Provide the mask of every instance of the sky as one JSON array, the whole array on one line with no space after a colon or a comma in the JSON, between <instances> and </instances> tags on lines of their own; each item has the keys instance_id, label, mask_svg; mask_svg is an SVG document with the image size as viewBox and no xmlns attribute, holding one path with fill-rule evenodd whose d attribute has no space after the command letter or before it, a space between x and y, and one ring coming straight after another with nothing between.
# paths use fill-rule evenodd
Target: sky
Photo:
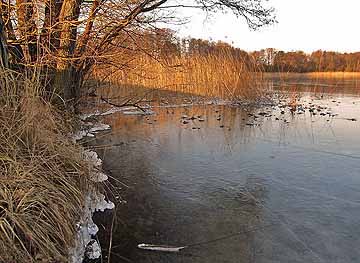
<instances>
[{"instance_id":1,"label":"sky","mask_svg":"<svg viewBox=\"0 0 360 263\"><path fill-rule=\"evenodd\" d=\"M245 20L229 14L225 15L221 14L208 20L204 14L198 11L187 11L187 14L192 16L191 20L187 25L183 25L177 29L180 36L185 37L189 36L216 41L219 40L225 41L247 51L259 50L265 48L274 48L286 51L302 50L308 53L319 49L336 51L341 52L349 52L360 51L360 0L269 0L269 4L275 8L278 23L274 25L261 28L257 31L251 31L247 26Z\"/></svg>"}]
</instances>

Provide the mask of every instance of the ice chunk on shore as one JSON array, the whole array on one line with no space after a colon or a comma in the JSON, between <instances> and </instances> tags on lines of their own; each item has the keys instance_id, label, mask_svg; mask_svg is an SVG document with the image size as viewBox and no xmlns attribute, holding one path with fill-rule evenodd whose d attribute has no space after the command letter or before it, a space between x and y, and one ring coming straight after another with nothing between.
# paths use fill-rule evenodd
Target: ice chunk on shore
<instances>
[{"instance_id":1,"label":"ice chunk on shore","mask_svg":"<svg viewBox=\"0 0 360 263\"><path fill-rule=\"evenodd\" d=\"M89 131L83 130L79 130L79 131L72 135L71 138L73 142L73 143L77 143L75 142L78 141L84 138L85 137L94 137L94 134L90 133Z\"/></svg>"},{"instance_id":2,"label":"ice chunk on shore","mask_svg":"<svg viewBox=\"0 0 360 263\"><path fill-rule=\"evenodd\" d=\"M93 211L99 211L103 212L107 209L109 209L110 210L115 208L115 206L113 202L105 200L105 196L103 194L100 194L96 195L93 203L97 205L93 206Z\"/></svg>"},{"instance_id":3,"label":"ice chunk on shore","mask_svg":"<svg viewBox=\"0 0 360 263\"><path fill-rule=\"evenodd\" d=\"M84 121L85 120L91 117L94 117L102 115L100 114L102 113L98 110L94 111L96 112L91 113L87 113L79 115L79 118Z\"/></svg>"},{"instance_id":4,"label":"ice chunk on shore","mask_svg":"<svg viewBox=\"0 0 360 263\"><path fill-rule=\"evenodd\" d=\"M90 259L95 259L100 258L101 254L101 248L99 244L95 239L91 239L91 240L87 246L86 249L86 257Z\"/></svg>"},{"instance_id":5,"label":"ice chunk on shore","mask_svg":"<svg viewBox=\"0 0 360 263\"><path fill-rule=\"evenodd\" d=\"M89 132L91 133L96 132L108 130L112 129L111 128L111 126L106 124L98 123L100 124L97 124L90 128Z\"/></svg>"},{"instance_id":6,"label":"ice chunk on shore","mask_svg":"<svg viewBox=\"0 0 360 263\"><path fill-rule=\"evenodd\" d=\"M90 162L94 167L92 168L92 172L90 178L93 182L103 182L107 180L108 180L108 176L104 173L100 171L99 170L102 164L102 160L99 158L98 154L94 151L89 150L85 150L83 154L84 154L84 159Z\"/></svg>"},{"instance_id":7,"label":"ice chunk on shore","mask_svg":"<svg viewBox=\"0 0 360 263\"><path fill-rule=\"evenodd\" d=\"M100 172L93 172L90 178L93 182L103 182L107 180L108 180L108 176L104 173Z\"/></svg>"},{"instance_id":8,"label":"ice chunk on shore","mask_svg":"<svg viewBox=\"0 0 360 263\"><path fill-rule=\"evenodd\" d=\"M94 165L96 167L100 167L102 165L102 161L99 157L98 154L94 151L89 150L85 150L83 153L84 155L84 159L88 161Z\"/></svg>"},{"instance_id":9,"label":"ice chunk on shore","mask_svg":"<svg viewBox=\"0 0 360 263\"><path fill-rule=\"evenodd\" d=\"M90 191L86 197L83 212L80 221L76 224L77 230L75 245L69 252L69 262L74 263L82 263L85 256L91 259L95 259L101 257L101 248L97 241L92 238L99 230L98 226L93 221L92 216L95 211L104 211L107 209L112 209L116 206L110 201L106 201L104 195L98 193L94 190ZM90 179L95 182L102 182L107 180L108 176L100 171L103 162L95 151L87 150L83 150L83 158L90 163L91 174ZM88 131L82 130L73 135L73 140L78 140L86 136L95 136L89 132L93 132L110 129L110 126L105 124L101 124L96 126L91 127Z\"/></svg>"},{"instance_id":10,"label":"ice chunk on shore","mask_svg":"<svg viewBox=\"0 0 360 263\"><path fill-rule=\"evenodd\" d=\"M93 221L92 216L95 211L104 211L107 209L112 209L115 207L114 203L105 200L105 196L101 194L93 192L86 197L85 201L85 205L83 215L80 221L77 225L78 230L74 248L70 252L70 263L81 263L83 260L85 255L91 259L95 259L101 257L101 249L99 244L94 244L92 237L96 234L99 230L97 226Z\"/></svg>"}]
</instances>

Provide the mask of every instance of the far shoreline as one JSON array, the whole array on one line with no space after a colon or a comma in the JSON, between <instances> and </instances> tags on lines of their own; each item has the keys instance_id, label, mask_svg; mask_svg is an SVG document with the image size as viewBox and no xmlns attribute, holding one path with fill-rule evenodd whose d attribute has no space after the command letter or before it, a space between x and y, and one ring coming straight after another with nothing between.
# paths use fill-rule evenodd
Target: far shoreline
<instances>
[{"instance_id":1,"label":"far shoreline","mask_svg":"<svg viewBox=\"0 0 360 263\"><path fill-rule=\"evenodd\" d=\"M333 72L264 72L264 77L269 77L274 78L272 77L289 78L294 78L299 77L304 78L302 77L315 78L360 78L360 72L347 72L335 71Z\"/></svg>"}]
</instances>

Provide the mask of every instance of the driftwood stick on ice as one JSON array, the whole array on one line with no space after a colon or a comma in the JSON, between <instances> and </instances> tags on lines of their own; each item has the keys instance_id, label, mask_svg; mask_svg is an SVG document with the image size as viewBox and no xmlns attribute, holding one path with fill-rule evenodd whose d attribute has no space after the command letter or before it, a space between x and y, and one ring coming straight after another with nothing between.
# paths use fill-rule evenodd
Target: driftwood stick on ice
<instances>
[{"instance_id":1,"label":"driftwood stick on ice","mask_svg":"<svg viewBox=\"0 0 360 263\"><path fill-rule=\"evenodd\" d=\"M271 227L277 225L275 224L268 224L270 225L266 225L252 228L238 232L233 233L228 235L219 237L215 239L205 241L196 243L189 244L184 246L177 246L179 247L173 246L163 245L143 244L139 244L138 247L139 249L155 251L164 252L179 252L184 249L187 248L193 247L200 246L221 241L237 236L246 234L265 229L266 228Z\"/></svg>"},{"instance_id":2,"label":"driftwood stick on ice","mask_svg":"<svg viewBox=\"0 0 360 263\"><path fill-rule=\"evenodd\" d=\"M135 95L133 96L128 97L125 101L120 104L117 104L110 101L111 98L105 98L101 96L101 100L110 105L116 107L125 107L132 106L137 108L144 112L146 112L146 110L139 105L139 103L150 102L152 102L152 100L144 100L144 99L148 94L152 92L151 90L149 91L144 93L141 97L137 99L133 102L134 98L135 100Z\"/></svg>"},{"instance_id":3,"label":"driftwood stick on ice","mask_svg":"<svg viewBox=\"0 0 360 263\"><path fill-rule=\"evenodd\" d=\"M143 101L137 101L133 103L132 104L131 99L129 99L123 103L119 104L116 104L109 101L108 99L101 97L101 100L110 105L115 107L119 107L117 108L132 106L137 108L144 112L146 112L146 110L141 107L138 103Z\"/></svg>"}]
</instances>

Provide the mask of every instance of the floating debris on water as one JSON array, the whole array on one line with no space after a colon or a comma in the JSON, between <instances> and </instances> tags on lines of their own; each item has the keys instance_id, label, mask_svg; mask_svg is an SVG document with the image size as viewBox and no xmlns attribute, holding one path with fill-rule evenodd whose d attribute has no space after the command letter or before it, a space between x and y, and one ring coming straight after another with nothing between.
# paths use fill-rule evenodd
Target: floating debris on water
<instances>
[{"instance_id":1,"label":"floating debris on water","mask_svg":"<svg viewBox=\"0 0 360 263\"><path fill-rule=\"evenodd\" d=\"M178 252L183 249L187 247L186 246L178 247L171 246L159 245L143 244L139 244L138 247L139 249L148 250L156 251L167 252Z\"/></svg>"}]
</instances>

